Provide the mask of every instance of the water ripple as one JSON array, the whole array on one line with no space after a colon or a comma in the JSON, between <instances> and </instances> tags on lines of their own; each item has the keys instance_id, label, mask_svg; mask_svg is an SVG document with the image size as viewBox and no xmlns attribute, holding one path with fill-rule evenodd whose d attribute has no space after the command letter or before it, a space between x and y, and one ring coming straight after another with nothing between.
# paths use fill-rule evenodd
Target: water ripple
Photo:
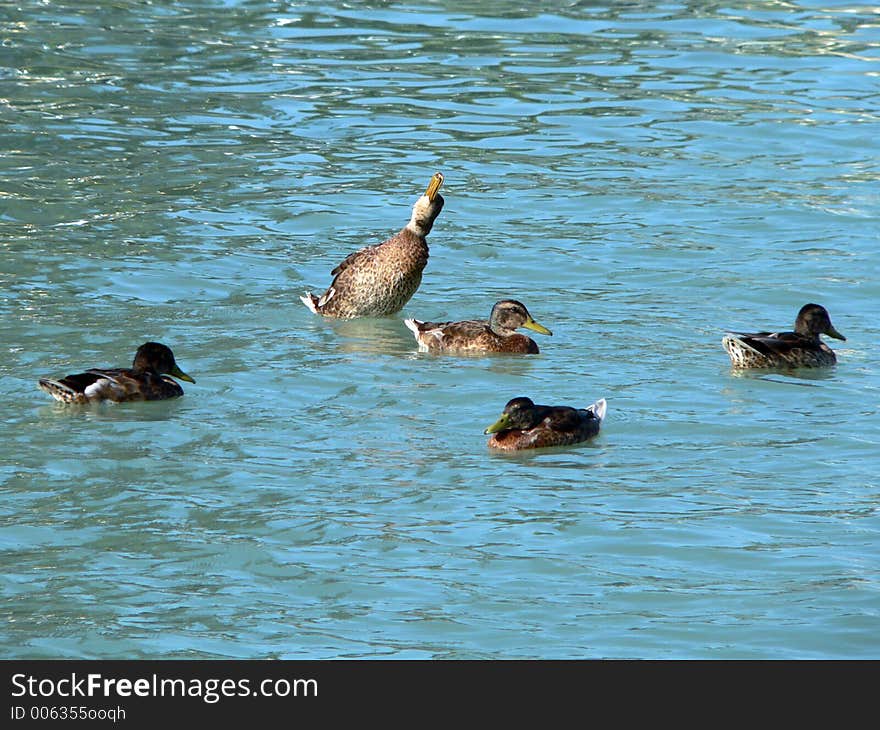
<instances>
[{"instance_id":1,"label":"water ripple","mask_svg":"<svg viewBox=\"0 0 880 730\"><path fill-rule=\"evenodd\" d=\"M866 6L619 4L569 3L549 11L492 0L478 5L228 2L119 4L95 1L7 7L2 59L0 324L4 338L0 545L9 568L2 577L3 655L19 657L424 658L570 657L832 658L877 656L878 535L876 322L878 201L877 14ZM495 300L514 295L554 331L535 358L441 357L420 353L400 318L347 322L319 321L297 302L302 289L320 289L344 255L399 230L428 175L444 171L446 206L431 236L431 257L422 286L402 314L433 319L485 316ZM180 401L73 409L50 404L33 381L91 366L125 364L144 339L166 340L197 381ZM820 374L732 372L719 340L726 329L788 328L801 303L823 302L849 340L836 344L840 366ZM609 400L608 421L597 440L572 448L513 455L489 454L482 431L514 394L556 404Z\"/></svg>"}]
</instances>

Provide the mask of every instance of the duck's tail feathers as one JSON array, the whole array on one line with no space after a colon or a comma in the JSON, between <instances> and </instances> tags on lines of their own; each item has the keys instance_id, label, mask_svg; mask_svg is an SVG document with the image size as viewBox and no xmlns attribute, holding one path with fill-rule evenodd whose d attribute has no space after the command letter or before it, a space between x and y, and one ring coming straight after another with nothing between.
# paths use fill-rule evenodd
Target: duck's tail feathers
<instances>
[{"instance_id":1,"label":"duck's tail feathers","mask_svg":"<svg viewBox=\"0 0 880 730\"><path fill-rule=\"evenodd\" d=\"M593 414L600 422L604 420L607 409L607 403L605 398L601 398L586 409L592 412Z\"/></svg>"},{"instance_id":2,"label":"duck's tail feathers","mask_svg":"<svg viewBox=\"0 0 880 730\"><path fill-rule=\"evenodd\" d=\"M723 337L722 342L723 348L729 352L727 353L732 353L734 348L737 349L744 349L759 355L764 355L748 342L746 340L746 335L739 333L729 332Z\"/></svg>"},{"instance_id":3,"label":"duck's tail feathers","mask_svg":"<svg viewBox=\"0 0 880 730\"><path fill-rule=\"evenodd\" d=\"M318 298L309 291L302 296L300 298L304 305L312 312L319 315L318 302L319 302Z\"/></svg>"},{"instance_id":4,"label":"duck's tail feathers","mask_svg":"<svg viewBox=\"0 0 880 730\"><path fill-rule=\"evenodd\" d=\"M68 403L83 402L83 394L64 384L56 380L50 379L39 379L38 384L40 389L50 394L57 400L61 402Z\"/></svg>"},{"instance_id":5,"label":"duck's tail feathers","mask_svg":"<svg viewBox=\"0 0 880 730\"><path fill-rule=\"evenodd\" d=\"M335 296L336 292L335 288L331 286L320 298L317 297L310 292L306 292L306 295L300 297L301 301L315 314L322 314L321 309Z\"/></svg>"},{"instance_id":6,"label":"duck's tail feathers","mask_svg":"<svg viewBox=\"0 0 880 730\"><path fill-rule=\"evenodd\" d=\"M413 319L407 319L403 322L412 332L421 352L429 352L431 346L441 342L443 335L441 330L435 329L425 329L431 325L426 325L424 321Z\"/></svg>"}]
</instances>

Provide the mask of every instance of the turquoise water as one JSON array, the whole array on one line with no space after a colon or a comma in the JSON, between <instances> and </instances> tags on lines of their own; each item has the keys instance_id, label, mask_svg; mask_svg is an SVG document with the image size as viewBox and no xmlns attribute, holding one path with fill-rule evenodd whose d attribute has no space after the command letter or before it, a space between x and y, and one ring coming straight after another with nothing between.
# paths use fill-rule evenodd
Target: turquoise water
<instances>
[{"instance_id":1,"label":"turquoise water","mask_svg":"<svg viewBox=\"0 0 880 730\"><path fill-rule=\"evenodd\" d=\"M879 340L880 17L871 6L848 3L535 3L313 3L203 2L2 4L0 54L0 308L2 420L0 424L0 656L20 658L570 658L880 658L880 370ZM400 316L380 320L322 321L298 302L304 289L322 291L345 254L399 230L433 172L444 172L446 205L429 239L432 255L421 287ZM36 390L36 378L125 363L146 339L166 342L196 381L179 401L70 409ZM477 318L510 295L554 332L535 357L453 358L420 354L402 319ZM840 364L822 373L736 373L719 343L725 330L789 329L801 304L823 303L847 342L832 341ZM482 431L519 394L540 402L582 405L607 397L609 412L600 437L582 446L516 455L489 454Z\"/></svg>"}]
</instances>

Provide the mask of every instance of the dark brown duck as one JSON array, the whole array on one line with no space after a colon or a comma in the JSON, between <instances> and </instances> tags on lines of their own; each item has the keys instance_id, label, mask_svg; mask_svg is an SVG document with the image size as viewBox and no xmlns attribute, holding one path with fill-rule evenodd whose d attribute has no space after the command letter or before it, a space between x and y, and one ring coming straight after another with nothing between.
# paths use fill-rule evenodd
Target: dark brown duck
<instances>
[{"instance_id":1,"label":"dark brown duck","mask_svg":"<svg viewBox=\"0 0 880 730\"><path fill-rule=\"evenodd\" d=\"M170 376L193 383L193 379L178 367L171 349L161 343L147 342L138 348L131 368L90 369L82 373L70 375L58 380L44 379L39 380L39 387L63 403L84 404L108 400L114 402L156 400L167 399L182 396L184 392L180 385Z\"/></svg>"},{"instance_id":2,"label":"dark brown duck","mask_svg":"<svg viewBox=\"0 0 880 730\"><path fill-rule=\"evenodd\" d=\"M817 304L810 303L803 306L797 316L793 332L728 333L721 341L729 356L733 366L740 368L789 368L834 366L837 361L835 353L820 338L821 333L845 341L845 337L835 329L825 308Z\"/></svg>"}]
</instances>

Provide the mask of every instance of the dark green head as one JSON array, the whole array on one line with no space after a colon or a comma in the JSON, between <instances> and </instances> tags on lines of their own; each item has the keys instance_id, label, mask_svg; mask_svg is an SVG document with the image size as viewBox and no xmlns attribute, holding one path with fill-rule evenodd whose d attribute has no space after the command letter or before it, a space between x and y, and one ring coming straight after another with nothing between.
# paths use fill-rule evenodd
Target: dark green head
<instances>
[{"instance_id":1,"label":"dark green head","mask_svg":"<svg viewBox=\"0 0 880 730\"><path fill-rule=\"evenodd\" d=\"M154 342L147 342L139 347L135 356L133 364L133 370L141 372L152 370L160 374L166 374L191 383L195 383L194 379L181 370L177 365L173 354L170 348L163 344Z\"/></svg>"},{"instance_id":2,"label":"dark green head","mask_svg":"<svg viewBox=\"0 0 880 730\"><path fill-rule=\"evenodd\" d=\"M489 321L490 329L500 335L510 335L517 329L521 327L546 335L552 335L552 332L535 321L523 304L515 300L508 299L497 302L493 307Z\"/></svg>"},{"instance_id":3,"label":"dark green head","mask_svg":"<svg viewBox=\"0 0 880 730\"><path fill-rule=\"evenodd\" d=\"M513 429L526 430L536 425L537 418L535 412L535 405L532 400L526 397L517 397L507 403L500 418L485 430L485 435Z\"/></svg>"},{"instance_id":4,"label":"dark green head","mask_svg":"<svg viewBox=\"0 0 880 730\"><path fill-rule=\"evenodd\" d=\"M817 337L821 334L825 334L833 338L845 341L845 337L835 329L831 322L830 317L826 309L822 306L817 304L810 303L803 306L797 316L795 327L795 331L799 334L809 337Z\"/></svg>"}]
</instances>

